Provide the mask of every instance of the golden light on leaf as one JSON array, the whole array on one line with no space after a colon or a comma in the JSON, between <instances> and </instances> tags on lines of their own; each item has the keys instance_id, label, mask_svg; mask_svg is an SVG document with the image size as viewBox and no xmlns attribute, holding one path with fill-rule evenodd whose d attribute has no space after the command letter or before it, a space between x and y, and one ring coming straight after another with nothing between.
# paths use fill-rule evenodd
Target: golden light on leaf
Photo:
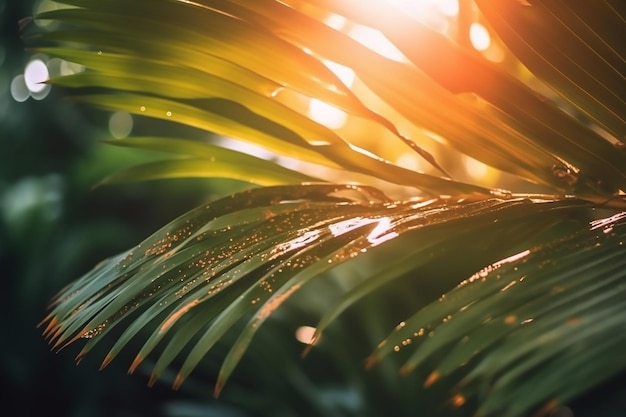
<instances>
[{"instance_id":1,"label":"golden light on leaf","mask_svg":"<svg viewBox=\"0 0 626 417\"><path fill-rule=\"evenodd\" d=\"M495 184L499 179L501 174L498 170L491 167L487 165L482 162L472 158L466 155L462 156L462 161L465 172L471 181L481 181L485 183L491 184Z\"/></svg>"},{"instance_id":2,"label":"golden light on leaf","mask_svg":"<svg viewBox=\"0 0 626 417\"><path fill-rule=\"evenodd\" d=\"M318 99L314 98L310 100L308 108L308 115L311 119L332 129L337 129L343 127L347 119L347 114L341 110Z\"/></svg>"},{"instance_id":3,"label":"golden light on leaf","mask_svg":"<svg viewBox=\"0 0 626 417\"><path fill-rule=\"evenodd\" d=\"M348 35L368 48L389 59L400 62L406 62L407 59L401 51L395 46L379 31L365 26L356 25L349 31Z\"/></svg>"},{"instance_id":4,"label":"golden light on leaf","mask_svg":"<svg viewBox=\"0 0 626 417\"><path fill-rule=\"evenodd\" d=\"M419 158L418 158L417 154L410 152L404 152L399 155L395 162L398 165L404 168L417 171L421 169L420 164Z\"/></svg>"},{"instance_id":5,"label":"golden light on leaf","mask_svg":"<svg viewBox=\"0 0 626 417\"><path fill-rule=\"evenodd\" d=\"M350 68L336 63L328 60L323 60L323 62L342 82L345 86L350 87L354 84L355 78L355 72Z\"/></svg>"},{"instance_id":6,"label":"golden light on leaf","mask_svg":"<svg viewBox=\"0 0 626 417\"><path fill-rule=\"evenodd\" d=\"M346 18L340 15L336 14L332 14L330 15L324 19L324 23L328 26L336 30L342 30L345 26L347 22Z\"/></svg>"},{"instance_id":7,"label":"golden light on leaf","mask_svg":"<svg viewBox=\"0 0 626 417\"><path fill-rule=\"evenodd\" d=\"M489 171L489 167L483 163L470 157L464 156L464 167L469 176L476 180L483 179L488 175Z\"/></svg>"}]
</instances>

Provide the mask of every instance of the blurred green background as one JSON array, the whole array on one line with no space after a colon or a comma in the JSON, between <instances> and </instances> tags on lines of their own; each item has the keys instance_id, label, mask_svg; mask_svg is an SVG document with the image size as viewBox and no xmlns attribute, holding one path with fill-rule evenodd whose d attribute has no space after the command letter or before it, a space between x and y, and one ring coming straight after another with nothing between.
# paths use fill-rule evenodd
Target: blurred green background
<instances>
[{"instance_id":1,"label":"blurred green background","mask_svg":"<svg viewBox=\"0 0 626 417\"><path fill-rule=\"evenodd\" d=\"M26 51L18 29L19 20L32 14L39 3L29 0L0 0L0 271L3 299L0 303L0 315L3 319L0 347L0 375L2 382L0 414L6 416L32 416L45 414L57 416L114 416L161 415L163 403L176 395L166 386L147 388L145 376L129 377L125 374L128 361L120 360L101 372L97 371L102 356L97 353L77 367L73 362L80 346L73 346L58 355L51 351L36 325L45 317L47 303L62 287L90 269L104 257L113 255L137 243L159 227L203 201L228 188L228 184L214 187L201 181L168 181L91 189L106 174L125 166L159 156L101 145L98 140L110 137L111 114L77 106L63 97L67 94L57 88L45 88L40 94L23 92L23 76L28 63L38 59L52 67L60 64ZM132 131L142 131L141 121L137 121ZM156 126L161 130L174 128Z\"/></svg>"}]
</instances>

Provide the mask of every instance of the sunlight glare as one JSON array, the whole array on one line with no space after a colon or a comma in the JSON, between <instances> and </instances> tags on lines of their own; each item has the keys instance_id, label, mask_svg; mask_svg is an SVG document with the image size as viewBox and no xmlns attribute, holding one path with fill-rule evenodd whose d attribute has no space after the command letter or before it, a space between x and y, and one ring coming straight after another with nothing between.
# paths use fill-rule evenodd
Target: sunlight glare
<instances>
[{"instance_id":1,"label":"sunlight glare","mask_svg":"<svg viewBox=\"0 0 626 417\"><path fill-rule=\"evenodd\" d=\"M399 236L397 232L391 230L392 226L391 219L388 217L384 217L379 220L377 225L370 233L367 237L367 239L373 247Z\"/></svg>"},{"instance_id":2,"label":"sunlight glare","mask_svg":"<svg viewBox=\"0 0 626 417\"><path fill-rule=\"evenodd\" d=\"M489 172L489 167L483 163L477 160L470 157L464 156L464 164L466 172L475 180L479 180L483 179L488 176Z\"/></svg>"},{"instance_id":3,"label":"sunlight glare","mask_svg":"<svg viewBox=\"0 0 626 417\"><path fill-rule=\"evenodd\" d=\"M470 27L470 32L469 34L472 45L476 50L481 52L486 51L489 47L491 43L491 38L487 29L481 24L477 22L473 22Z\"/></svg>"},{"instance_id":4,"label":"sunlight glare","mask_svg":"<svg viewBox=\"0 0 626 417\"><path fill-rule=\"evenodd\" d=\"M402 52L391 43L380 31L365 26L357 25L350 30L349 35L351 37L368 48L381 55L389 59L400 62L406 62L407 59Z\"/></svg>"},{"instance_id":5,"label":"sunlight glare","mask_svg":"<svg viewBox=\"0 0 626 417\"><path fill-rule=\"evenodd\" d=\"M216 145L229 149L244 153L250 155L254 156L261 159L270 160L275 158L275 154L263 147L257 145L223 136L219 136L216 140Z\"/></svg>"},{"instance_id":6,"label":"sunlight glare","mask_svg":"<svg viewBox=\"0 0 626 417\"><path fill-rule=\"evenodd\" d=\"M314 98L310 100L308 110L308 116L313 120L331 129L337 129L342 127L346 124L347 116L345 112L318 99Z\"/></svg>"},{"instance_id":7,"label":"sunlight glare","mask_svg":"<svg viewBox=\"0 0 626 417\"><path fill-rule=\"evenodd\" d=\"M342 82L345 86L350 87L353 85L355 78L355 72L350 68L336 63L328 60L323 60L324 65L330 69Z\"/></svg>"},{"instance_id":8,"label":"sunlight glare","mask_svg":"<svg viewBox=\"0 0 626 417\"><path fill-rule=\"evenodd\" d=\"M336 30L341 31L345 26L347 22L346 18L340 15L336 14L331 14L326 18L324 19L324 23L328 26Z\"/></svg>"},{"instance_id":9,"label":"sunlight glare","mask_svg":"<svg viewBox=\"0 0 626 417\"><path fill-rule=\"evenodd\" d=\"M45 63L39 59L35 59L28 64L25 69L24 73L24 77L26 85L31 92L36 93L41 92L46 88L46 84L43 84L43 82L47 81L49 77L48 69Z\"/></svg>"},{"instance_id":10,"label":"sunlight glare","mask_svg":"<svg viewBox=\"0 0 626 417\"><path fill-rule=\"evenodd\" d=\"M329 230L333 236L340 236L355 229L372 224L377 224L366 237L367 240L371 245L373 247L399 236L399 234L392 230L392 225L391 218L387 217L377 218L358 217L336 223L329 226Z\"/></svg>"},{"instance_id":11,"label":"sunlight glare","mask_svg":"<svg viewBox=\"0 0 626 417\"><path fill-rule=\"evenodd\" d=\"M454 17L458 15L459 11L459 5L458 0L438 0L437 3L440 10L443 14L449 17Z\"/></svg>"},{"instance_id":12,"label":"sunlight glare","mask_svg":"<svg viewBox=\"0 0 626 417\"><path fill-rule=\"evenodd\" d=\"M419 158L415 153L411 152L403 152L396 160L396 165L400 166L407 169L415 171L419 171L420 169Z\"/></svg>"},{"instance_id":13,"label":"sunlight glare","mask_svg":"<svg viewBox=\"0 0 626 417\"><path fill-rule=\"evenodd\" d=\"M458 0L386 0L391 1L403 12L409 15L421 23L440 33L447 34L450 29L450 19L456 17L459 12L459 7Z\"/></svg>"}]
</instances>

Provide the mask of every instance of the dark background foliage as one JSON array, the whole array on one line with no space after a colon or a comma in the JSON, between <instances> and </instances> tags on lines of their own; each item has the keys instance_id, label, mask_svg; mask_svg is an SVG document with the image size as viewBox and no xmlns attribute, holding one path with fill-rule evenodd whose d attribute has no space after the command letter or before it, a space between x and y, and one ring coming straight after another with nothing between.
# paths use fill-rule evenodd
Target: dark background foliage
<instances>
[{"instance_id":1,"label":"dark background foliage","mask_svg":"<svg viewBox=\"0 0 626 417\"><path fill-rule=\"evenodd\" d=\"M18 20L33 13L33 1L2 1L0 5L0 191L0 271L3 299L0 303L0 315L3 319L0 349L0 378L2 382L0 413L4 415L113 416L158 415L163 402L174 395L168 387L147 388L145 377L126 377L125 367L129 364L121 361L98 373L97 356L80 367L74 365L75 348L58 355L51 351L36 326L45 315L48 302L57 291L102 259L133 245L161 225L209 197L208 188L199 182L169 182L90 189L104 175L137 159L132 153L99 145L96 140L106 137L108 115L102 112L91 112L63 99L64 92L54 88L46 99L17 102L11 97L10 84L15 76L22 73L31 56L24 48L19 35Z\"/></svg>"},{"instance_id":2,"label":"dark background foliage","mask_svg":"<svg viewBox=\"0 0 626 417\"><path fill-rule=\"evenodd\" d=\"M75 366L73 359L79 348L75 345L58 355L52 352L36 327L45 315L47 303L63 286L87 271L101 259L128 248L171 219L199 203L239 187L237 183L209 181L165 181L91 189L93 185L106 174L138 161L153 158L153 154L122 150L98 144L98 140L107 136L108 113L92 110L63 99L65 92L55 87L44 100L14 101L10 91L11 80L23 71L31 56L24 48L19 35L18 20L33 13L33 1L0 0L0 250L2 340L0 344L1 414L27 416L43 415L68 416L205 416L278 415L270 395L289 395L289 388L279 385L280 375L258 375L246 365L240 375L275 381L262 388L233 382L233 388L224 392L225 400L216 405L210 396L212 380L190 380L183 392L174 392L164 383L148 389L145 373L128 377L125 370L132 358L121 358L102 371L97 371L103 352L90 354L80 366ZM375 342L355 324L360 320L347 314L339 325L349 329L352 342L347 345L341 339L346 333L340 326L329 332L328 346L334 346L332 354L321 348L301 364L310 379L328 387L360 385L358 392L377 393L369 398L370 412L361 411L352 399L350 389L338 389L340 396L332 397L333 390L320 391L311 386L311 398L296 399L304 404L324 398L330 409L344 409L347 415L377 415L375 410L385 410L388 415L407 414L429 398L414 394L420 374L396 386L381 387L378 372L366 374L357 369ZM622 376L586 395L562 413L573 411L576 416L624 416L626 389ZM259 337L259 346L284 346L287 360L298 361L299 346L294 341L276 340L268 335L292 335L294 329L277 324L270 325ZM379 294L386 302L368 300L371 315L371 305L387 311L380 325L387 328L404 315L388 307L410 303L393 290ZM135 131L158 129L160 133L176 127L137 120ZM326 408L320 404L318 409L307 410L308 415L324 415ZM239 411L228 404L240 403ZM305 318L306 312L291 311ZM351 360L353 368L346 370L346 364ZM351 377L363 378L357 384Z\"/></svg>"}]
</instances>

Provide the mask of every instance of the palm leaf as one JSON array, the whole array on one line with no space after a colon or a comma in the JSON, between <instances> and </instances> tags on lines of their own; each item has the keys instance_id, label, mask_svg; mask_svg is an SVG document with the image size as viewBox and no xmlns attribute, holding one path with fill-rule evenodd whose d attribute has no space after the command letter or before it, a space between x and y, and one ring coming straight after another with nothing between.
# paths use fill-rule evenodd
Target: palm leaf
<instances>
[{"instance_id":1,"label":"palm leaf","mask_svg":"<svg viewBox=\"0 0 626 417\"><path fill-rule=\"evenodd\" d=\"M101 339L100 335L108 332L131 312L145 309L114 347L105 361L111 360L123 345L144 326L156 320L158 329L139 352L133 368L156 346L183 315L199 310L201 319L193 328L204 333L187 358L180 375L181 381L212 346L240 319L252 311L255 315L231 350L236 358L225 361L223 372L224 378L229 374L254 331L291 294L311 279L338 263L354 258L374 247L405 234L402 246L411 238L413 249L404 254L412 260L408 271L396 271L389 279L419 267L418 256L424 257L423 262L433 262L429 252L442 252L448 245L449 233L456 233L463 243L476 239L476 233L484 233L484 225L499 221L503 225L493 231L494 239L522 218L534 218L535 227L518 231L518 238L531 235L559 221L563 217L548 215L552 211L570 210L579 211L586 205L578 201L539 204L524 200L489 200L466 204L441 201L394 203L380 196L381 202L372 201L372 191L348 186L311 185L295 187L271 188L251 190L198 209L178 219L123 256L114 258L63 292L72 295L51 312L52 324L47 331L58 347L77 338L90 338L80 357ZM336 192L350 190L358 192L355 199L332 197ZM192 335L170 339L180 351ZM486 256L497 260L497 254L481 252ZM511 239L509 246L513 246L517 240Z\"/></svg>"},{"instance_id":2,"label":"palm leaf","mask_svg":"<svg viewBox=\"0 0 626 417\"><path fill-rule=\"evenodd\" d=\"M175 122L260 145L277 154L344 171L346 180L382 180L434 196L395 201L374 187L323 183L323 175L299 173L266 161L199 141L157 137L128 138L114 144L176 153L184 157L127 169L108 178L106 182L197 176L230 177L269 187L249 190L202 206L171 222L132 250L105 261L59 294L47 319L45 333L57 349L86 338L79 360L113 331L119 333L103 362L104 367L125 348L141 342L131 372L150 356L156 357L150 380L152 384L180 361L173 383L177 388L212 350L229 340L215 389L219 393L265 322L301 288L327 278L334 271L359 270L356 282L339 279L346 289L320 316L315 340L347 310L407 278L436 287L436 295L421 301L367 359L370 366L395 355L402 359L401 374L427 367L426 386L460 377L450 402L458 407L470 399L484 415L521 416L533 410L544 413L626 369L620 353L623 345L623 227L621 214L587 225L591 207L623 208L626 185L626 156L623 152L624 121L617 110L623 105L623 54L619 37L603 26L601 17L586 15L584 2L477 2L486 18L517 57L560 95L562 101L549 100L506 70L463 48L409 16L396 5L372 1L275 1L63 0L72 7L38 15L62 24L52 32L38 31L25 35L34 50L85 65L88 71L50 81L58 85L87 91L74 99L89 104ZM424 135L424 130L446 139L454 148L488 164L540 185L558 195L523 195L453 180L432 155L396 127L394 118L345 85L325 64L329 61L351 68L372 93ZM433 166L432 173L416 172L390 162L347 132L317 123L290 99L318 99L348 114L348 127L378 127L386 139L407 145ZM380 31L405 55L406 61L388 60L322 20L333 14ZM600 1L599 11L619 30L624 12L616 2ZM597 125L584 122L562 110L563 101L575 107Z\"/></svg>"},{"instance_id":3,"label":"palm leaf","mask_svg":"<svg viewBox=\"0 0 626 417\"><path fill-rule=\"evenodd\" d=\"M132 167L115 173L102 180L100 184L110 184L124 182L169 178L212 177L220 177L236 179L253 184L266 185L293 184L317 180L311 177L280 166L270 161L209 144L180 139L157 137L134 137L122 139L106 141L106 143L122 146L164 151L186 155L189 157L170 160L163 160ZM247 170L240 170L240 166L245 166Z\"/></svg>"},{"instance_id":4,"label":"palm leaf","mask_svg":"<svg viewBox=\"0 0 626 417\"><path fill-rule=\"evenodd\" d=\"M489 393L478 411L488 415L517 416L544 401L554 406L564 403L599 380L609 377L623 370L623 362L617 348L625 342L623 338L614 334L624 328L624 323L618 312L624 308L624 292L619 283L623 280L623 254L621 248L624 237L623 214L594 224L590 232L582 232L559 239L550 244L530 249L492 265L469 278L436 302L427 306L399 325L394 333L382 343L370 359L372 364L389 354L404 349L415 350L400 370L405 373L411 372L433 354L448 350L448 354L424 382L428 387L443 376L463 366L470 368L459 390L473 393L483 389ZM599 352L604 352L602 358L589 362Z\"/></svg>"},{"instance_id":5,"label":"palm leaf","mask_svg":"<svg viewBox=\"0 0 626 417\"><path fill-rule=\"evenodd\" d=\"M477 3L512 51L534 72L550 85L573 105L601 126L618 138L624 138L626 122L619 109L626 107L622 92L626 85L623 77L626 72L626 53L619 31L611 32L609 27L623 28L624 15L618 10L619 2L604 1L598 2L592 11L589 4L581 1L567 2L537 2L532 8L521 5L507 8L505 3L478 1Z\"/></svg>"}]
</instances>

